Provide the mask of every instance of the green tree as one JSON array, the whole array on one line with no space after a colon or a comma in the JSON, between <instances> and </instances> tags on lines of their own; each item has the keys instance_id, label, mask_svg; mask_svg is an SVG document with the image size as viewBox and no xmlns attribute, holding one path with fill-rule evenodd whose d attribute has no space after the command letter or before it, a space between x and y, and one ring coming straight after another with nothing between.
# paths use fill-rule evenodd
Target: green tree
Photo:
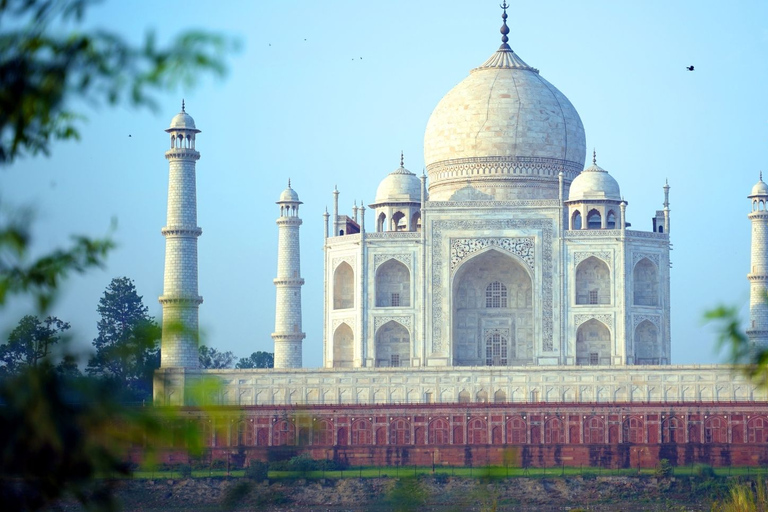
<instances>
[{"instance_id":1,"label":"green tree","mask_svg":"<svg viewBox=\"0 0 768 512\"><path fill-rule=\"evenodd\" d=\"M231 351L223 352L205 345L199 345L199 358L200 368L205 369L219 369L232 368L235 361L235 356Z\"/></svg>"},{"instance_id":2,"label":"green tree","mask_svg":"<svg viewBox=\"0 0 768 512\"><path fill-rule=\"evenodd\" d=\"M274 354L270 352L257 351L253 353L249 357L240 359L235 366L235 368L240 369L263 368L274 368Z\"/></svg>"},{"instance_id":3,"label":"green tree","mask_svg":"<svg viewBox=\"0 0 768 512\"><path fill-rule=\"evenodd\" d=\"M39 317L32 315L25 315L9 335L7 343L0 345L0 375L12 375L29 366L36 366L38 362L49 356L49 350L62 339L62 334L70 328L70 324L50 315L41 321Z\"/></svg>"},{"instance_id":4,"label":"green tree","mask_svg":"<svg viewBox=\"0 0 768 512\"><path fill-rule=\"evenodd\" d=\"M97 324L98 335L93 342L96 352L89 360L86 370L89 375L113 381L127 391L129 399L138 400L150 399L152 395L152 377L155 369L159 367L160 357L158 343L160 331L137 292L133 281L127 277L113 278L100 300L97 311L101 317Z\"/></svg>"}]
</instances>

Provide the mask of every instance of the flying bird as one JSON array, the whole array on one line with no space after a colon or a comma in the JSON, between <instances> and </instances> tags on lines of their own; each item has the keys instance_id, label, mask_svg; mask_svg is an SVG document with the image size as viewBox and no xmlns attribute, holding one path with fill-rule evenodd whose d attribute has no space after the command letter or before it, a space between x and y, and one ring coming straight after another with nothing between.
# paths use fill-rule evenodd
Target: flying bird
<instances>
[{"instance_id":1,"label":"flying bird","mask_svg":"<svg viewBox=\"0 0 768 512\"><path fill-rule=\"evenodd\" d=\"M694 66L692 65L688 66L685 68L689 71L694 71Z\"/></svg>"}]
</instances>

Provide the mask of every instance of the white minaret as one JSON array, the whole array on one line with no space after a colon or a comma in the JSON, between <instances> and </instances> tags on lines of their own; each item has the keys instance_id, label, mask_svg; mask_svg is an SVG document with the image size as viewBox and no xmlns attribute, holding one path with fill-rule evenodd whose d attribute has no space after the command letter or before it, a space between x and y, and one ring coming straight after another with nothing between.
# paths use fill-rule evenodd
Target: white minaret
<instances>
[{"instance_id":1,"label":"white minaret","mask_svg":"<svg viewBox=\"0 0 768 512\"><path fill-rule=\"evenodd\" d=\"M768 185L762 181L762 171L759 182L753 186L751 193L748 197L752 204L751 212L748 216L752 224L751 253L751 265L748 277L750 284L750 327L746 332L753 346L768 347L768 204Z\"/></svg>"},{"instance_id":2,"label":"white minaret","mask_svg":"<svg viewBox=\"0 0 768 512\"><path fill-rule=\"evenodd\" d=\"M300 248L299 231L302 221L298 215L301 202L296 192L291 188L289 179L288 186L282 193L278 202L280 209L280 216L277 220L278 230L278 256L277 277L273 280L276 287L276 308L275 331L272 335L274 342L274 368L302 368L302 341L306 336L302 329L301 288L304 282L300 275Z\"/></svg>"},{"instance_id":3,"label":"white minaret","mask_svg":"<svg viewBox=\"0 0 768 512\"><path fill-rule=\"evenodd\" d=\"M161 351L161 368L199 368L198 339L198 307L203 301L198 292L197 240L203 231L197 226L196 193L196 162L201 156L195 149L195 136L201 131L196 128L193 118L187 114L182 100L182 111L172 119L170 127L165 131L170 134L170 149L164 154L169 163L169 183L166 227L161 230L166 240L166 247L163 295L159 299L163 309Z\"/></svg>"}]
</instances>

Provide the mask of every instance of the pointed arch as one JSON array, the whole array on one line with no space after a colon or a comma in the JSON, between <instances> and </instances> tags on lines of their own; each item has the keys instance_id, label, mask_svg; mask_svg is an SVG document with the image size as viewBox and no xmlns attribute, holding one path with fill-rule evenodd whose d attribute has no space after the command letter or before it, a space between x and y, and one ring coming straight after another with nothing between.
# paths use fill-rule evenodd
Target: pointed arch
<instances>
[{"instance_id":1,"label":"pointed arch","mask_svg":"<svg viewBox=\"0 0 768 512\"><path fill-rule=\"evenodd\" d=\"M383 211L378 215L376 223L376 231L378 232L382 232L386 230L386 215Z\"/></svg>"},{"instance_id":2,"label":"pointed arch","mask_svg":"<svg viewBox=\"0 0 768 512\"><path fill-rule=\"evenodd\" d=\"M352 445L372 445L373 431L372 423L366 419L360 419L353 422L352 427Z\"/></svg>"},{"instance_id":3,"label":"pointed arch","mask_svg":"<svg viewBox=\"0 0 768 512\"><path fill-rule=\"evenodd\" d=\"M602 217L600 212L596 209L593 209L588 212L587 219L587 229L600 229L602 226Z\"/></svg>"},{"instance_id":4,"label":"pointed arch","mask_svg":"<svg viewBox=\"0 0 768 512\"><path fill-rule=\"evenodd\" d=\"M557 417L553 417L546 420L544 424L544 443L549 444L564 444L565 440L565 428L563 420Z\"/></svg>"},{"instance_id":5,"label":"pointed arch","mask_svg":"<svg viewBox=\"0 0 768 512\"><path fill-rule=\"evenodd\" d=\"M497 355L499 365L523 365L532 363L534 351L534 314L532 277L525 263L510 254L494 248L490 248L475 253L461 263L454 274L451 292L453 355L453 364L457 366L476 366L495 363ZM502 337L507 351L506 362L502 362ZM493 352L498 347L498 354Z\"/></svg>"},{"instance_id":6,"label":"pointed arch","mask_svg":"<svg viewBox=\"0 0 768 512\"><path fill-rule=\"evenodd\" d=\"M407 217L402 211L398 211L392 215L391 222L391 231L407 231Z\"/></svg>"},{"instance_id":7,"label":"pointed arch","mask_svg":"<svg viewBox=\"0 0 768 512\"><path fill-rule=\"evenodd\" d=\"M428 444L439 445L446 445L450 444L450 428L447 420L440 418L438 418L431 421L428 426L428 438L427 440Z\"/></svg>"},{"instance_id":8,"label":"pointed arch","mask_svg":"<svg viewBox=\"0 0 768 512\"><path fill-rule=\"evenodd\" d=\"M354 358L354 334L350 326L346 323L342 323L337 328L333 336L333 367L352 367Z\"/></svg>"},{"instance_id":9,"label":"pointed arch","mask_svg":"<svg viewBox=\"0 0 768 512\"><path fill-rule=\"evenodd\" d=\"M653 323L648 320L644 320L639 323L635 329L634 337L635 359L635 364L651 364L653 365L660 364L661 352L661 345L659 339L659 330Z\"/></svg>"},{"instance_id":10,"label":"pointed arch","mask_svg":"<svg viewBox=\"0 0 768 512\"><path fill-rule=\"evenodd\" d=\"M494 393L494 402L497 403L503 403L507 401L507 396L505 391L500 389Z\"/></svg>"},{"instance_id":11,"label":"pointed arch","mask_svg":"<svg viewBox=\"0 0 768 512\"><path fill-rule=\"evenodd\" d=\"M468 424L468 444L473 445L477 445L488 444L488 429L486 421L480 418L472 418Z\"/></svg>"},{"instance_id":12,"label":"pointed arch","mask_svg":"<svg viewBox=\"0 0 768 512\"><path fill-rule=\"evenodd\" d=\"M633 270L633 304L643 306L658 306L659 298L659 272L657 267L649 258L643 258L638 261Z\"/></svg>"},{"instance_id":13,"label":"pointed arch","mask_svg":"<svg viewBox=\"0 0 768 512\"><path fill-rule=\"evenodd\" d=\"M616 221L616 214L613 210L609 210L609 211L606 216L606 228L609 229L615 229L617 228Z\"/></svg>"},{"instance_id":14,"label":"pointed arch","mask_svg":"<svg viewBox=\"0 0 768 512\"><path fill-rule=\"evenodd\" d=\"M421 223L421 215L420 211L416 211L412 216L411 218L410 231L413 231L420 232L422 228Z\"/></svg>"},{"instance_id":15,"label":"pointed arch","mask_svg":"<svg viewBox=\"0 0 768 512\"><path fill-rule=\"evenodd\" d=\"M458 397L458 403L470 403L471 399L470 393L466 390L462 390L459 394Z\"/></svg>"},{"instance_id":16,"label":"pointed arch","mask_svg":"<svg viewBox=\"0 0 768 512\"><path fill-rule=\"evenodd\" d=\"M345 261L339 264L334 271L333 290L333 298L334 310L339 309L348 309L354 307L354 292L355 288L354 279L354 269Z\"/></svg>"},{"instance_id":17,"label":"pointed arch","mask_svg":"<svg viewBox=\"0 0 768 512\"><path fill-rule=\"evenodd\" d=\"M395 320L391 320L380 327L375 334L375 345L376 361L375 365L378 367L405 367L410 366L410 334L407 328Z\"/></svg>"},{"instance_id":18,"label":"pointed arch","mask_svg":"<svg viewBox=\"0 0 768 512\"><path fill-rule=\"evenodd\" d=\"M603 419L597 416L590 416L584 422L584 444L603 444L605 441L605 423Z\"/></svg>"},{"instance_id":19,"label":"pointed arch","mask_svg":"<svg viewBox=\"0 0 768 512\"><path fill-rule=\"evenodd\" d=\"M572 213L571 218L571 229L574 230L578 230L582 229L582 216L579 210L576 210Z\"/></svg>"},{"instance_id":20,"label":"pointed arch","mask_svg":"<svg viewBox=\"0 0 768 512\"><path fill-rule=\"evenodd\" d=\"M604 261L594 256L590 256L579 264L576 269L575 281L576 305L607 305L611 304L611 276L609 267Z\"/></svg>"},{"instance_id":21,"label":"pointed arch","mask_svg":"<svg viewBox=\"0 0 768 512\"><path fill-rule=\"evenodd\" d=\"M388 260L379 266L376 271L375 284L375 301L376 307L410 307L410 297L411 293L410 288L410 272L407 266L401 262L393 258Z\"/></svg>"},{"instance_id":22,"label":"pointed arch","mask_svg":"<svg viewBox=\"0 0 768 512\"><path fill-rule=\"evenodd\" d=\"M577 330L576 343L576 365L609 365L611 361L611 334L609 328L601 322L593 318L580 325Z\"/></svg>"}]
</instances>

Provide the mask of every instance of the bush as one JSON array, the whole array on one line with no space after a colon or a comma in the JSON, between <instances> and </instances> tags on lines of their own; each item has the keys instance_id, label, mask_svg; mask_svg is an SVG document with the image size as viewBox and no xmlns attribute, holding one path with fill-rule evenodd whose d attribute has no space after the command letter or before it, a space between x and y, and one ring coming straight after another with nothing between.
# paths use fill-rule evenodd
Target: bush
<instances>
[{"instance_id":1,"label":"bush","mask_svg":"<svg viewBox=\"0 0 768 512\"><path fill-rule=\"evenodd\" d=\"M695 466L695 475L699 477L708 479L715 478L716 474L714 470L711 466L704 464L699 465Z\"/></svg>"},{"instance_id":2,"label":"bush","mask_svg":"<svg viewBox=\"0 0 768 512\"><path fill-rule=\"evenodd\" d=\"M250 463L245 470L245 477L252 480L259 482L266 480L268 478L268 474L269 464L259 461L250 461Z\"/></svg>"},{"instance_id":3,"label":"bush","mask_svg":"<svg viewBox=\"0 0 768 512\"><path fill-rule=\"evenodd\" d=\"M227 461L222 459L214 459L213 461L212 459L210 466L212 470L218 470L216 471L226 470L227 466Z\"/></svg>"},{"instance_id":4,"label":"bush","mask_svg":"<svg viewBox=\"0 0 768 512\"><path fill-rule=\"evenodd\" d=\"M180 475L181 478L191 478L192 476L192 469L191 465L187 464L178 464L176 468L176 470Z\"/></svg>"},{"instance_id":5,"label":"bush","mask_svg":"<svg viewBox=\"0 0 768 512\"><path fill-rule=\"evenodd\" d=\"M658 478L666 478L672 475L673 471L673 468L668 459L661 459L657 465L654 472L654 476Z\"/></svg>"}]
</instances>

